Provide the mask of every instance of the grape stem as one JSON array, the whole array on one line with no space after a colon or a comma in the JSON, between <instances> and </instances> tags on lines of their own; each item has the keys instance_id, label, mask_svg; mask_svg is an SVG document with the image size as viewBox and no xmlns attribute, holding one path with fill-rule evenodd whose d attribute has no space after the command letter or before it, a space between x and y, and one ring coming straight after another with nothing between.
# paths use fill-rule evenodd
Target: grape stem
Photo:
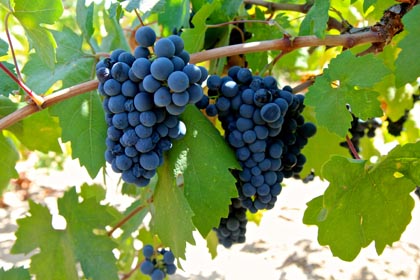
<instances>
[{"instance_id":1,"label":"grape stem","mask_svg":"<svg viewBox=\"0 0 420 280\"><path fill-rule=\"evenodd\" d=\"M20 88L26 93L27 93L37 107L40 108L42 107L45 101L44 98L34 93L23 81L18 78L1 62L0 63L0 69L4 71L13 81L17 83ZM16 66L16 70L18 71L17 68Z\"/></svg>"},{"instance_id":2,"label":"grape stem","mask_svg":"<svg viewBox=\"0 0 420 280\"><path fill-rule=\"evenodd\" d=\"M361 159L352 142L348 135L346 135L346 141L351 152L355 159Z\"/></svg>"},{"instance_id":3,"label":"grape stem","mask_svg":"<svg viewBox=\"0 0 420 280\"><path fill-rule=\"evenodd\" d=\"M122 219L110 230L107 233L108 236L112 236L115 230L121 227L128 221L137 214L141 211L148 205L152 202L153 202L153 198L149 198L151 199L148 199L146 204L143 204L137 207L133 210L126 216Z\"/></svg>"}]
</instances>

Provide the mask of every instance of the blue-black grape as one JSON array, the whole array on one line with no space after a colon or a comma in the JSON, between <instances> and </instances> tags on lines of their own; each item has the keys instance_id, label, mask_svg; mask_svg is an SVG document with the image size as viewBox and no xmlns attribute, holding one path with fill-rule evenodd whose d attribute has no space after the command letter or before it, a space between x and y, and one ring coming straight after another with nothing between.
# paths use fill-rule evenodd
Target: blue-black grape
<instances>
[{"instance_id":1,"label":"blue-black grape","mask_svg":"<svg viewBox=\"0 0 420 280\"><path fill-rule=\"evenodd\" d=\"M141 187L149 184L151 178L156 174L156 169L163 164L163 154L172 148L172 141L182 138L186 133L185 124L179 120L179 115L183 113L188 104L195 104L205 98L201 85L208 76L207 69L189 63L189 54L184 49L183 40L178 36L173 35L156 41L156 35L151 27L141 27L136 31L135 38L139 44L134 51L134 55L121 49L117 49L111 53L110 57L98 62L96 66L96 74L99 81L98 90L103 99L103 108L105 112L105 121L108 126L107 137L107 149L105 153L105 158L115 172L120 173L123 181L134 184ZM174 272L175 268L172 263L169 270ZM149 51L154 48L154 54Z\"/></svg>"},{"instance_id":2,"label":"blue-black grape","mask_svg":"<svg viewBox=\"0 0 420 280\"><path fill-rule=\"evenodd\" d=\"M243 170L233 173L237 179L237 185L240 203L251 212L256 212L261 209L271 209L274 205L281 190L281 183L284 178L288 178L298 173L303 169L306 159L300 151L307 144L307 140L317 132L314 124L305 121L302 115L304 95L292 95L292 89L287 86L282 89L278 88L276 79L270 76L264 77L255 76L247 69L236 66L228 69L228 76L222 78L213 74L207 79L208 95L215 99L214 103L201 102L196 105L208 104L205 108L207 115L213 116L217 115L225 132L225 138L234 151ZM230 229L237 225L233 222L229 222ZM222 235L227 232L217 232Z\"/></svg>"}]
</instances>

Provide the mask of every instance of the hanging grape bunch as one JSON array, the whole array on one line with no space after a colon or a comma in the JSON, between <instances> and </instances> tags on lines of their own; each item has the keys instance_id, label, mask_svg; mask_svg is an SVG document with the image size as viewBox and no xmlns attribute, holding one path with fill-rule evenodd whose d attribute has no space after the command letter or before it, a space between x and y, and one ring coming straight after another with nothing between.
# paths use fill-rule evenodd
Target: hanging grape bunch
<instances>
[{"instance_id":1,"label":"hanging grape bunch","mask_svg":"<svg viewBox=\"0 0 420 280\"><path fill-rule=\"evenodd\" d=\"M150 276L152 280L160 280L164 279L167 275L171 275L175 273L177 268L175 264L174 265L175 258L171 250L162 248L160 249L155 249L152 245L148 244L143 247L142 253L145 258L140 267L140 271L144 274Z\"/></svg>"},{"instance_id":2,"label":"hanging grape bunch","mask_svg":"<svg viewBox=\"0 0 420 280\"><path fill-rule=\"evenodd\" d=\"M249 69L234 66L230 68L226 77L210 76L207 81L208 91L208 97L206 96L195 105L201 109L205 109L209 116L218 116L224 130L226 140L234 150L243 170L233 172L239 183L237 186L240 200L243 206L254 213L261 209L272 209L281 191L281 183L284 178L288 178L300 173L306 160L305 156L301 153L301 149L307 144L308 138L313 136L316 132L315 124L305 121L302 115L304 95L292 95L292 90L288 85L282 89L278 88L276 79L271 76L263 77L253 76ZM216 101L213 103L208 101L212 99Z\"/></svg>"},{"instance_id":3,"label":"hanging grape bunch","mask_svg":"<svg viewBox=\"0 0 420 280\"><path fill-rule=\"evenodd\" d=\"M145 26L136 30L135 39L139 45L134 49L134 54L118 49L113 51L110 57L98 62L96 66L96 74L99 81L98 91L104 96L103 107L106 113L107 133L105 159L116 173L122 173L122 179L126 182L141 186L148 185L156 170L163 162L163 153L171 149L173 140L182 138L186 132L185 124L179 120L179 115L183 113L187 104L194 104L203 97L201 83L206 79L208 74L206 68L189 63L189 54L184 48L184 42L179 36L174 35L156 40L156 34L152 28Z\"/></svg>"}]
</instances>

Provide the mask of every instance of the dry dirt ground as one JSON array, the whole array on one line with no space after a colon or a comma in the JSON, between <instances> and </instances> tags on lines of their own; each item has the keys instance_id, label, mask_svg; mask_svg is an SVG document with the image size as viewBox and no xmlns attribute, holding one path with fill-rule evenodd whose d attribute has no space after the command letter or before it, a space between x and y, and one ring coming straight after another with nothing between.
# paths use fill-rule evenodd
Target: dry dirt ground
<instances>
[{"instance_id":1,"label":"dry dirt ground","mask_svg":"<svg viewBox=\"0 0 420 280\"><path fill-rule=\"evenodd\" d=\"M197 234L197 246L187 246L187 260L181 262L183 270L179 269L176 275L169 279L209 279L246 280L250 279L279 280L288 279L292 280L309 279L372 280L377 279L390 280L395 279L420 280L420 200L413 194L416 204L413 213L413 220L404 233L400 241L395 243L392 248L386 248L381 256L377 255L372 245L362 251L354 262L345 262L333 256L327 247L320 246L317 241L317 228L303 225L302 220L306 202L323 193L327 183L316 180L308 184L293 180L287 182L274 209L265 212L259 226L252 223L248 223L246 243L235 245L228 250L219 245L217 256L213 261L208 253L204 242ZM79 185L86 181L86 172L80 168L76 161L65 161L64 172L56 172L45 174L32 168L35 158L17 167L26 171L26 176L34 182L28 192L24 191L5 192L4 203L8 204L8 208L0 208L0 267L7 269L14 265L28 265L28 256L10 254L10 250L15 238L16 220L26 214L28 203L22 196L28 196L32 199L47 204L53 212L56 200L67 186ZM130 200L126 197L122 196L114 189L109 189L107 197L110 203L124 207Z\"/></svg>"}]
</instances>

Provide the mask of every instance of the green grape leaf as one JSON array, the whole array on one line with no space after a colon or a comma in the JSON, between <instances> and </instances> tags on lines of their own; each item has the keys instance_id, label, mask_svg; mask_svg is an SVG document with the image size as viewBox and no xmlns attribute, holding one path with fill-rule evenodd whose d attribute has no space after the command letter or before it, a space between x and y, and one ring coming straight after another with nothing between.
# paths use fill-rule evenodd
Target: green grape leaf
<instances>
[{"instance_id":1,"label":"green grape leaf","mask_svg":"<svg viewBox=\"0 0 420 280\"><path fill-rule=\"evenodd\" d=\"M104 155L105 150L106 126L104 119L104 112L102 108L101 101L97 93L92 91L72 98L59 103L53 106L49 110L50 114L59 118L59 123L62 128L62 139L64 142L71 141L73 158L79 158L80 162L87 170L92 179L98 174L100 168L105 164ZM33 56L25 66L23 71L28 78L27 83L32 89L39 92L43 92L47 90L57 81L62 81L64 87L68 87L89 80L92 71L93 61L91 58L85 58L81 49L83 40L81 37L68 28L64 28L61 32L53 32L58 44L57 55L57 64L54 71L49 70L40 60L37 56Z\"/></svg>"},{"instance_id":2,"label":"green grape leaf","mask_svg":"<svg viewBox=\"0 0 420 280\"><path fill-rule=\"evenodd\" d=\"M359 254L360 250L374 241L377 253L381 254L387 245L391 246L393 242L398 241L411 219L411 212L414 206L414 201L410 194L420 182L420 175L418 171L420 164L420 142L397 147L373 166L368 166L365 160L355 160L334 155L323 167L322 174L330 183L325 193L309 202L302 221L306 224L318 226L318 240L321 245L328 245L335 256L347 261L351 261Z\"/></svg>"},{"instance_id":3,"label":"green grape leaf","mask_svg":"<svg viewBox=\"0 0 420 280\"><path fill-rule=\"evenodd\" d=\"M0 279L15 280L30 280L31 278L28 269L26 269L22 267L15 267L6 271L2 268L0 268Z\"/></svg>"},{"instance_id":4,"label":"green grape leaf","mask_svg":"<svg viewBox=\"0 0 420 280\"><path fill-rule=\"evenodd\" d=\"M349 105L353 114L363 119L381 116L382 112L378 99L379 93L371 89L375 84L383 79L390 71L381 61L371 54L360 57L356 57L349 51L345 51L336 58L332 60L328 68L324 70L323 75L317 78L313 86L310 87L305 99L305 104L315 107L315 112L319 126L324 126L330 131L342 137L346 136L352 118L346 106ZM352 72L347 70L352 68Z\"/></svg>"},{"instance_id":5,"label":"green grape leaf","mask_svg":"<svg viewBox=\"0 0 420 280\"><path fill-rule=\"evenodd\" d=\"M105 15L103 18L104 26L107 33L107 36L103 38L100 47L101 50L106 51L111 51L117 49L123 49L129 51L130 49L125 34L116 17L111 17L104 6L103 11Z\"/></svg>"},{"instance_id":6,"label":"green grape leaf","mask_svg":"<svg viewBox=\"0 0 420 280\"><path fill-rule=\"evenodd\" d=\"M188 0L172 0L170 1L164 1L164 12L158 13L158 22L162 25L163 29L162 35L165 36L171 35L174 29L178 30L182 27L189 27L190 11L190 7L189 9L190 1Z\"/></svg>"},{"instance_id":7,"label":"green grape leaf","mask_svg":"<svg viewBox=\"0 0 420 280\"><path fill-rule=\"evenodd\" d=\"M193 245L196 244L192 234L195 229L192 220L193 213L181 188L175 184L174 167L166 157L163 164L158 170L158 180L153 198L154 212L152 212L153 218L151 222L153 232L157 234L164 245L170 247L176 257L185 259L186 241Z\"/></svg>"},{"instance_id":8,"label":"green grape leaf","mask_svg":"<svg viewBox=\"0 0 420 280\"><path fill-rule=\"evenodd\" d=\"M58 119L50 116L47 110L43 110L24 119L18 123L14 125L13 130L12 130L21 143L30 150L37 150L44 153L51 151L58 153L61 153L62 151L58 141L61 135L61 127L59 126Z\"/></svg>"},{"instance_id":9,"label":"green grape leaf","mask_svg":"<svg viewBox=\"0 0 420 280\"><path fill-rule=\"evenodd\" d=\"M220 3L218 1L214 1L211 3L207 3L201 7L193 17L192 20L193 28L185 28L180 37L184 40L186 50L191 53L195 53L202 50L204 45L204 40L206 36L207 27L206 25L206 21L215 10L218 10L218 7L220 7Z\"/></svg>"},{"instance_id":10,"label":"green grape leaf","mask_svg":"<svg viewBox=\"0 0 420 280\"><path fill-rule=\"evenodd\" d=\"M94 2L92 2L89 6L85 6L85 0L77 0L76 11L76 19L80 29L81 29L83 36L88 40L90 39L94 32L93 20L94 6Z\"/></svg>"},{"instance_id":11,"label":"green grape leaf","mask_svg":"<svg viewBox=\"0 0 420 280\"><path fill-rule=\"evenodd\" d=\"M219 244L219 240L216 231L210 231L206 238L207 247L212 259L214 259L217 255L217 248Z\"/></svg>"},{"instance_id":12,"label":"green grape leaf","mask_svg":"<svg viewBox=\"0 0 420 280\"><path fill-rule=\"evenodd\" d=\"M0 154L0 195L7 186L11 178L17 178L18 175L15 169L15 165L19 158L19 155L14 145L10 139L6 137L0 131L0 150L2 151Z\"/></svg>"},{"instance_id":13,"label":"green grape leaf","mask_svg":"<svg viewBox=\"0 0 420 280\"><path fill-rule=\"evenodd\" d=\"M15 103L8 98L4 96L0 95L0 118L2 118L7 115L13 112L18 108L18 104L16 103Z\"/></svg>"},{"instance_id":14,"label":"green grape leaf","mask_svg":"<svg viewBox=\"0 0 420 280\"><path fill-rule=\"evenodd\" d=\"M0 57L3 56L7 55L9 47L7 42L0 38Z\"/></svg>"},{"instance_id":15,"label":"green grape leaf","mask_svg":"<svg viewBox=\"0 0 420 280\"><path fill-rule=\"evenodd\" d=\"M91 185L86 184L88 183L84 183L81 187L80 192L80 196L84 199L86 199L95 198L97 202L99 202L105 199L106 195L106 191L102 185L97 184Z\"/></svg>"},{"instance_id":16,"label":"green grape leaf","mask_svg":"<svg viewBox=\"0 0 420 280\"><path fill-rule=\"evenodd\" d=\"M327 27L327 22L329 18L328 12L330 7L330 1L324 0L315 0L313 5L305 17L301 24L299 34L300 36L305 35L310 35L314 34L320 38L324 38Z\"/></svg>"},{"instance_id":17,"label":"green grape leaf","mask_svg":"<svg viewBox=\"0 0 420 280\"><path fill-rule=\"evenodd\" d=\"M16 83L16 82L11 79L4 71L0 70L0 82L1 80L0 87L0 97L3 96L8 96L12 91L20 89L19 88L19 87ZM1 63L8 69L13 73L15 73L15 67L14 65L7 62L0 62Z\"/></svg>"},{"instance_id":18,"label":"green grape leaf","mask_svg":"<svg viewBox=\"0 0 420 280\"><path fill-rule=\"evenodd\" d=\"M407 83L414 82L420 75L420 66L414 58L418 56L418 51L420 47L420 42L418 39L420 35L420 27L418 24L418 19L420 16L420 6L415 6L411 11L404 16L402 20L404 25L404 32L406 35L397 45L401 50L395 62L396 68L395 74L396 76L396 86L399 87L403 86Z\"/></svg>"},{"instance_id":19,"label":"green grape leaf","mask_svg":"<svg viewBox=\"0 0 420 280\"><path fill-rule=\"evenodd\" d=\"M58 202L59 214L66 219L66 229L55 230L52 226L52 217L47 208L30 201L30 215L18 221L17 239L12 248L12 253L28 253L36 248L40 248L40 253L31 256L31 266L30 271L40 279L78 279L76 262L80 262L83 273L89 279L118 279L117 270L115 263L115 258L112 252L116 245L110 238L102 234L94 234L100 230L104 231L106 226L114 222L114 218L109 212L109 206L101 205L94 196L79 203L79 197L74 188L70 188Z\"/></svg>"},{"instance_id":20,"label":"green grape leaf","mask_svg":"<svg viewBox=\"0 0 420 280\"><path fill-rule=\"evenodd\" d=\"M169 154L169 159L175 167L175 175L182 177L184 184L184 193L194 214L193 221L201 235L205 238L212 229L218 226L221 217L227 217L229 206L233 197L239 197L235 185L236 180L228 169L241 169L233 152L226 143L217 130L199 110L193 106L188 106L182 118L187 128L187 135L180 141L176 141L173 148ZM203 160L207 155L212 155L210 160Z\"/></svg>"},{"instance_id":21,"label":"green grape leaf","mask_svg":"<svg viewBox=\"0 0 420 280\"><path fill-rule=\"evenodd\" d=\"M14 2L14 16L20 21L26 32L30 41L41 59L50 69L54 69L56 43L50 31L45 28L40 26L40 24L53 24L58 20L63 12L63 6L62 1L56 0L51 1L47 0L34 1L16 0Z\"/></svg>"},{"instance_id":22,"label":"green grape leaf","mask_svg":"<svg viewBox=\"0 0 420 280\"><path fill-rule=\"evenodd\" d=\"M91 178L95 178L99 171L105 164L104 154L106 149L105 141L107 128L104 119L104 113L99 96L96 92L90 92L64 101L51 107L50 112L54 115L59 117L61 128L62 126L62 140L65 142L70 141L72 148L72 158L78 158L80 162L87 170Z\"/></svg>"},{"instance_id":23,"label":"green grape leaf","mask_svg":"<svg viewBox=\"0 0 420 280\"><path fill-rule=\"evenodd\" d=\"M82 49L83 38L79 35L75 33L69 28L65 27L62 31L58 32L54 31L53 33L58 45L57 52L57 62L54 70L49 69L48 66L43 63L39 56L35 54L31 55L28 61L22 71L27 78L26 83L33 91L40 93L44 93L49 89L58 81L62 81L63 87L67 87L90 80L92 68L94 62L92 58L87 58Z\"/></svg>"},{"instance_id":24,"label":"green grape leaf","mask_svg":"<svg viewBox=\"0 0 420 280\"><path fill-rule=\"evenodd\" d=\"M315 174L321 178L323 178L321 171L323 164L327 162L332 155L350 156L348 149L340 146L341 141L342 143L346 139L338 137L335 133L330 132L324 127L318 126L316 134L311 138L309 140L306 146L302 149L301 153L304 154L307 160L302 171L300 173L303 177L309 175L312 169L314 170Z\"/></svg>"}]
</instances>

